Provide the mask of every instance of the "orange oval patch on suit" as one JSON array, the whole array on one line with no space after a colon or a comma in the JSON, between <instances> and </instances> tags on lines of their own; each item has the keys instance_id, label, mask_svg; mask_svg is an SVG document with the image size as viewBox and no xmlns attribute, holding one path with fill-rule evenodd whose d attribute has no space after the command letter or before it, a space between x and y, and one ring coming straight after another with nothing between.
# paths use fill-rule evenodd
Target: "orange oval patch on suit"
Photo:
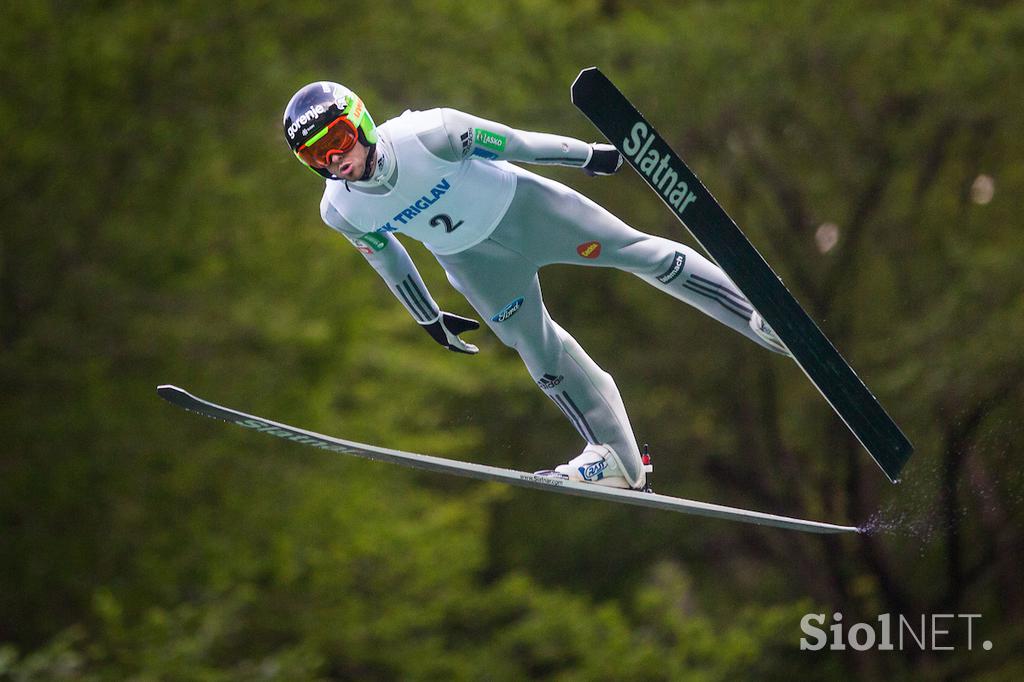
<instances>
[{"instance_id":1,"label":"orange oval patch on suit","mask_svg":"<svg viewBox=\"0 0 1024 682\"><path fill-rule=\"evenodd\" d=\"M601 249L601 244L597 241L593 241L580 244L577 248L577 252L581 257L589 259L595 259L600 255Z\"/></svg>"}]
</instances>

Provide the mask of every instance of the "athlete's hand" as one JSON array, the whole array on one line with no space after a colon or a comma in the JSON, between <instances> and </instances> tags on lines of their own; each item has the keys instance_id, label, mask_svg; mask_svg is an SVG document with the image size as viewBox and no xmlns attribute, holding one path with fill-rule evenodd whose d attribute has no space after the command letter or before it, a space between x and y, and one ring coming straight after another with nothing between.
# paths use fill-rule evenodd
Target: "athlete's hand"
<instances>
[{"instance_id":1,"label":"athlete's hand","mask_svg":"<svg viewBox=\"0 0 1024 682\"><path fill-rule=\"evenodd\" d=\"M464 342L459 336L463 332L479 329L480 324L475 320L445 312L441 312L439 318L431 323L421 325L439 344L452 351L469 354L477 354L479 349L475 345Z\"/></svg>"},{"instance_id":2,"label":"athlete's hand","mask_svg":"<svg viewBox=\"0 0 1024 682\"><path fill-rule=\"evenodd\" d=\"M590 145L590 154L586 162L582 167L583 171L590 176L601 175L610 175L616 173L621 166L623 159L621 155L615 147L611 145L598 143L594 143Z\"/></svg>"}]
</instances>

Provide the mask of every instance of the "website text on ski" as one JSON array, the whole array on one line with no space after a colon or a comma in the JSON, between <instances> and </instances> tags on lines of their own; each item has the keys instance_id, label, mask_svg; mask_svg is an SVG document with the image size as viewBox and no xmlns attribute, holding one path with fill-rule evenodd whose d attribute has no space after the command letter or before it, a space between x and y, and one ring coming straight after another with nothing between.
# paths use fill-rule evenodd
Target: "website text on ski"
<instances>
[{"instance_id":1,"label":"website text on ski","mask_svg":"<svg viewBox=\"0 0 1024 682\"><path fill-rule=\"evenodd\" d=\"M617 148L749 300L790 351L798 364L892 482L898 482L900 471L912 453L914 447L869 390L786 288L783 283L701 182L651 125L599 69L593 67L582 70L571 87L572 101Z\"/></svg>"}]
</instances>

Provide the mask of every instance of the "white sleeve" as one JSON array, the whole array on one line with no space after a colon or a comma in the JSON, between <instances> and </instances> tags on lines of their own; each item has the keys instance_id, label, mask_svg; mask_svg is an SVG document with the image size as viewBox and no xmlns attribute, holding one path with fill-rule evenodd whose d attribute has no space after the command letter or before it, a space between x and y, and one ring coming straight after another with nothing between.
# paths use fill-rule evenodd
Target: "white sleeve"
<instances>
[{"instance_id":1,"label":"white sleeve","mask_svg":"<svg viewBox=\"0 0 1024 682\"><path fill-rule=\"evenodd\" d=\"M391 234L384 232L361 233L344 219L325 199L321 203L321 216L328 226L345 236L363 255L414 319L421 324L428 324L438 319L440 315L439 307L432 298L415 265L401 242Z\"/></svg>"},{"instance_id":2,"label":"white sleeve","mask_svg":"<svg viewBox=\"0 0 1024 682\"><path fill-rule=\"evenodd\" d=\"M449 108L442 108L441 112L447 134L447 150L432 150L440 156L453 160L472 157L547 165L582 167L590 159L591 145L575 138L545 133L520 130Z\"/></svg>"}]
</instances>

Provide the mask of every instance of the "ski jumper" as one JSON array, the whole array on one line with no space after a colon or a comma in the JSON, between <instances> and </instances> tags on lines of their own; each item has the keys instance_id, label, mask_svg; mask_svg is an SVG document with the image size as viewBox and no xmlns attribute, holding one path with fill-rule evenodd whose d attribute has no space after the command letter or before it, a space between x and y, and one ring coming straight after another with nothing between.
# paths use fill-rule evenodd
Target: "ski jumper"
<instances>
[{"instance_id":1,"label":"ski jumper","mask_svg":"<svg viewBox=\"0 0 1024 682\"><path fill-rule=\"evenodd\" d=\"M345 236L359 249L416 321L424 325L437 320L441 313L403 246L392 233L402 233L422 242L444 269L450 282L470 303L503 343L517 350L535 383L556 404L587 443L608 445L616 452L631 486L644 479L637 443L616 384L549 315L543 303L537 270L554 263L616 268L630 272L657 288L711 316L769 350L777 350L754 333L749 323L754 308L719 268L688 246L635 230L575 190L509 163L514 162L581 167L590 159L591 145L572 138L518 130L448 108L406 113L378 126L377 169L367 182L327 181L320 207L325 223Z\"/></svg>"}]
</instances>

